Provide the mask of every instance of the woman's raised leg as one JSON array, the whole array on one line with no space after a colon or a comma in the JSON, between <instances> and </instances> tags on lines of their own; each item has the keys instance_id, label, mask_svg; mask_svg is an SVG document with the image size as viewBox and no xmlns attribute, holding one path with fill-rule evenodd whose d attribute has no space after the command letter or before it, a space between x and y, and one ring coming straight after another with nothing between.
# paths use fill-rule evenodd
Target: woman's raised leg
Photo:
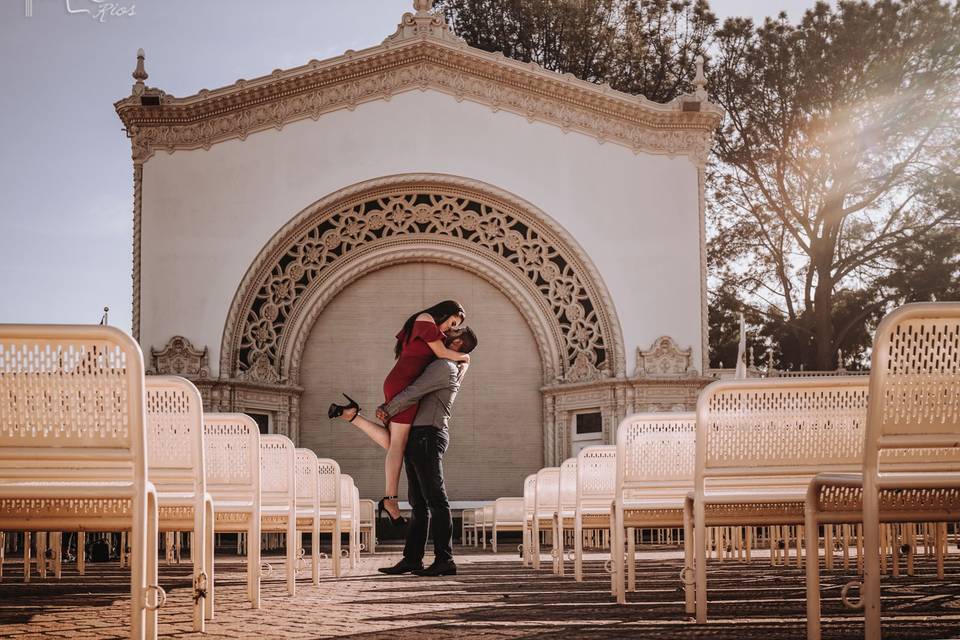
<instances>
[{"instance_id":1,"label":"woman's raised leg","mask_svg":"<svg viewBox=\"0 0 960 640\"><path fill-rule=\"evenodd\" d=\"M385 461L385 496L398 496L399 483L403 460L404 452L409 435L411 425L402 423L390 422L389 427L389 444ZM391 517L396 518L400 516L399 506L397 500L384 500L384 508L390 513Z\"/></svg>"},{"instance_id":2,"label":"woman's raised leg","mask_svg":"<svg viewBox=\"0 0 960 640\"><path fill-rule=\"evenodd\" d=\"M371 438L376 444L385 449L389 450L391 439L389 430L381 424L373 422L358 414L352 408L344 411L341 418L349 422L358 428ZM397 495L395 494L386 494L389 495Z\"/></svg>"}]
</instances>

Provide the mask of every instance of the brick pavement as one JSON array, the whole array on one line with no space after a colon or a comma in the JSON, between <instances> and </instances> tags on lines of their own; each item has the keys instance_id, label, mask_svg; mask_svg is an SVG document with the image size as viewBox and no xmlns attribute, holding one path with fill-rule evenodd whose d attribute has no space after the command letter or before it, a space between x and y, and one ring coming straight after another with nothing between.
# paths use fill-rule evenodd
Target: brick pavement
<instances>
[{"instance_id":1,"label":"brick pavement","mask_svg":"<svg viewBox=\"0 0 960 640\"><path fill-rule=\"evenodd\" d=\"M695 625L685 616L677 577L682 563L677 552L644 554L638 569L638 592L630 594L627 606L616 606L609 594L609 578L598 555L588 562L584 583L522 567L515 552L497 554L457 549L462 574L448 578L389 577L374 570L398 560L398 548L388 547L373 557L365 554L360 564L337 581L325 563L320 586L315 588L304 571L295 598L287 597L282 576L282 557L268 557L276 571L262 582L262 609L252 611L244 600L244 565L234 556L217 557L217 618L208 624L208 638L319 638L334 637L430 640L444 638L509 639L520 638L716 638L799 639L804 637L803 573L798 569L772 569L762 558L748 565L731 562L711 565L711 624ZM20 566L8 557L0 590L0 636L22 638L125 638L128 611L126 574L114 565L88 565L88 574L81 578L68 566L59 582L51 577L24 585ZM949 563L946 584L930 579L932 568L921 560L918 577L885 581L885 638L960 638L960 560L955 555ZM203 638L191 632L189 564L161 567L161 582L169 595L160 615L160 633L164 638ZM836 600L840 585L852 577L839 570L825 575L825 638L861 638L862 628L857 616L845 612Z\"/></svg>"}]
</instances>

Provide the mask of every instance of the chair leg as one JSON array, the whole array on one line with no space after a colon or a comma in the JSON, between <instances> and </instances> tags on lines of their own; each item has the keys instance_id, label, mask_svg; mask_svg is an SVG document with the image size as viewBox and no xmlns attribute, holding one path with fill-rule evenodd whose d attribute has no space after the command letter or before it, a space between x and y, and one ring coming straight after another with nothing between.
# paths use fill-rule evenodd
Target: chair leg
<instances>
[{"instance_id":1,"label":"chair leg","mask_svg":"<svg viewBox=\"0 0 960 640\"><path fill-rule=\"evenodd\" d=\"M206 593L209 588L209 577L204 581L205 567L205 554L209 552L206 548L206 512L205 505L201 503L201 508L195 508L194 530L190 533L190 558L193 569L194 588L203 587L202 591L195 592L193 610L193 631L200 632L205 632L205 623ZM203 580L207 585L200 584Z\"/></svg>"},{"instance_id":2,"label":"chair leg","mask_svg":"<svg viewBox=\"0 0 960 640\"><path fill-rule=\"evenodd\" d=\"M865 474L865 481L863 489L863 532L864 576L862 594L862 600L864 604L865 627L864 636L867 640L879 640L881 633L880 545L879 502L878 492L875 486L870 482L869 474Z\"/></svg>"},{"instance_id":3,"label":"chair leg","mask_svg":"<svg viewBox=\"0 0 960 640\"><path fill-rule=\"evenodd\" d=\"M3 564L5 557L5 551L6 535L4 531L0 531L0 581L2 581L3 573Z\"/></svg>"},{"instance_id":4,"label":"chair leg","mask_svg":"<svg viewBox=\"0 0 960 640\"><path fill-rule=\"evenodd\" d=\"M496 524L492 527L491 548L493 553L496 554L497 552L497 528Z\"/></svg>"},{"instance_id":5,"label":"chair leg","mask_svg":"<svg viewBox=\"0 0 960 640\"><path fill-rule=\"evenodd\" d=\"M613 537L611 553L613 570L615 582L615 594L618 604L626 604L625 591L625 567L623 531L624 523L623 509L619 504L615 504L613 512Z\"/></svg>"},{"instance_id":6,"label":"chair leg","mask_svg":"<svg viewBox=\"0 0 960 640\"><path fill-rule=\"evenodd\" d=\"M627 590L631 592L636 592L636 568L635 557L636 553L635 546L635 529L631 527L626 530L627 538Z\"/></svg>"},{"instance_id":7,"label":"chair leg","mask_svg":"<svg viewBox=\"0 0 960 640\"><path fill-rule=\"evenodd\" d=\"M574 549L575 553L574 568L574 577L577 582L582 582L583 578L582 566L583 562L583 539L582 516L578 508L575 516L574 527Z\"/></svg>"},{"instance_id":8,"label":"chair leg","mask_svg":"<svg viewBox=\"0 0 960 640\"><path fill-rule=\"evenodd\" d=\"M247 535L246 545L248 564L248 583L249 597L252 608L259 609L261 604L260 591L260 568L261 560L260 547L261 543L260 526L260 516L258 512L251 516L251 523Z\"/></svg>"},{"instance_id":9,"label":"chair leg","mask_svg":"<svg viewBox=\"0 0 960 640\"><path fill-rule=\"evenodd\" d=\"M694 536L694 551L695 597L696 619L698 623L703 624L707 619L707 593L706 564L707 560L706 539L705 510L703 501L694 501L693 508Z\"/></svg>"},{"instance_id":10,"label":"chair leg","mask_svg":"<svg viewBox=\"0 0 960 640\"><path fill-rule=\"evenodd\" d=\"M340 516L339 512L335 514L335 519L332 536L332 547L331 556L332 568L334 576L338 578L341 576L341 537L342 535L340 523Z\"/></svg>"},{"instance_id":11,"label":"chair leg","mask_svg":"<svg viewBox=\"0 0 960 640\"><path fill-rule=\"evenodd\" d=\"M158 570L158 538L159 534L158 509L155 493L149 491L147 495L146 554L145 575L147 587L154 587L159 585ZM145 611L145 635L148 640L156 640L158 628L158 606Z\"/></svg>"},{"instance_id":12,"label":"chair leg","mask_svg":"<svg viewBox=\"0 0 960 640\"><path fill-rule=\"evenodd\" d=\"M31 542L32 532L26 530L24 534L23 561L24 571L24 577L23 581L26 583L30 583L31 573Z\"/></svg>"},{"instance_id":13,"label":"chair leg","mask_svg":"<svg viewBox=\"0 0 960 640\"><path fill-rule=\"evenodd\" d=\"M532 555L531 562L534 570L540 570L540 541L539 518L535 516L533 520L532 531L532 545L531 543L532 551Z\"/></svg>"},{"instance_id":14,"label":"chair leg","mask_svg":"<svg viewBox=\"0 0 960 640\"><path fill-rule=\"evenodd\" d=\"M808 494L805 510L805 528L807 553L806 566L806 576L807 640L820 640L821 634L821 627L820 618L821 614L820 593L820 567L818 547L818 523L815 510L815 501L813 505ZM833 550L827 549L825 554L830 554ZM827 525L828 530L831 525Z\"/></svg>"},{"instance_id":15,"label":"chair leg","mask_svg":"<svg viewBox=\"0 0 960 640\"><path fill-rule=\"evenodd\" d=\"M286 578L288 595L294 596L296 592L296 574L297 552L301 545L300 535L296 528L296 519L295 514L288 516L288 525L286 535Z\"/></svg>"},{"instance_id":16,"label":"chair leg","mask_svg":"<svg viewBox=\"0 0 960 640\"><path fill-rule=\"evenodd\" d=\"M207 620L214 620L214 605L215 583L214 568L215 562L215 515L212 500L207 499L204 505L205 511L204 532L205 546L206 544L204 560L205 570L207 577L207 596L205 600L205 609L204 614Z\"/></svg>"},{"instance_id":17,"label":"chair leg","mask_svg":"<svg viewBox=\"0 0 960 640\"><path fill-rule=\"evenodd\" d=\"M319 543L320 539L318 518L314 518L311 533L311 570L312 582L314 586L319 586Z\"/></svg>"}]
</instances>

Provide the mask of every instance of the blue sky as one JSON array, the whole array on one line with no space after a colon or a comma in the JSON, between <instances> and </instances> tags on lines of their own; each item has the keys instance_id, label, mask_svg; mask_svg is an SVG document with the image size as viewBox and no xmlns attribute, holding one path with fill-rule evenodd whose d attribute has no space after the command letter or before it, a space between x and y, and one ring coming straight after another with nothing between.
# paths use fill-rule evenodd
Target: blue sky
<instances>
[{"instance_id":1,"label":"blue sky","mask_svg":"<svg viewBox=\"0 0 960 640\"><path fill-rule=\"evenodd\" d=\"M104 306L111 307L110 323L129 331L131 319L132 175L129 144L111 103L129 94L137 47L146 50L147 84L179 96L290 67L376 44L393 31L402 13L412 8L411 0L114 0L113 5L133 11L133 15L98 15L104 0L1 0L0 11L0 139L0 322L98 322ZM758 19L784 9L794 21L814 0L715 0L711 4L720 17L748 15Z\"/></svg>"}]
</instances>

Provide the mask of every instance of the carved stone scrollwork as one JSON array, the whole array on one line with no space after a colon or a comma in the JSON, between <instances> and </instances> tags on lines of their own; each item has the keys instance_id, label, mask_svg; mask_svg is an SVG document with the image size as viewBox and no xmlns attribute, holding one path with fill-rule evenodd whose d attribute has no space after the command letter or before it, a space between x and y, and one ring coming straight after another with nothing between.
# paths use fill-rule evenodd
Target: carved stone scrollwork
<instances>
[{"instance_id":1,"label":"carved stone scrollwork","mask_svg":"<svg viewBox=\"0 0 960 640\"><path fill-rule=\"evenodd\" d=\"M250 269L233 304L225 331L222 368L241 379L274 384L286 375L296 384L297 370L285 371L280 362L290 365L284 354L296 363L294 345L301 328L296 324L308 313L317 291L334 285L353 264L366 260L366 254L389 253L405 243L431 244L476 257L504 277L522 283L532 294L537 315L545 319L560 358L554 373L568 381L586 381L623 372L622 343L612 304L589 261L565 233L507 200L466 187L466 180L451 177L410 175L375 181L369 188L347 191L347 195L305 210L279 233Z\"/></svg>"},{"instance_id":2,"label":"carved stone scrollwork","mask_svg":"<svg viewBox=\"0 0 960 640\"><path fill-rule=\"evenodd\" d=\"M208 347L205 347L201 350L194 347L188 339L182 336L174 336L162 350L151 348L152 366L152 373L164 375L180 375L198 377L209 377Z\"/></svg>"},{"instance_id":3,"label":"carved stone scrollwork","mask_svg":"<svg viewBox=\"0 0 960 640\"><path fill-rule=\"evenodd\" d=\"M637 349L636 375L640 377L663 378L689 377L698 375L692 361L692 348L680 349L676 342L669 336L662 336L655 341L649 350Z\"/></svg>"}]
</instances>

